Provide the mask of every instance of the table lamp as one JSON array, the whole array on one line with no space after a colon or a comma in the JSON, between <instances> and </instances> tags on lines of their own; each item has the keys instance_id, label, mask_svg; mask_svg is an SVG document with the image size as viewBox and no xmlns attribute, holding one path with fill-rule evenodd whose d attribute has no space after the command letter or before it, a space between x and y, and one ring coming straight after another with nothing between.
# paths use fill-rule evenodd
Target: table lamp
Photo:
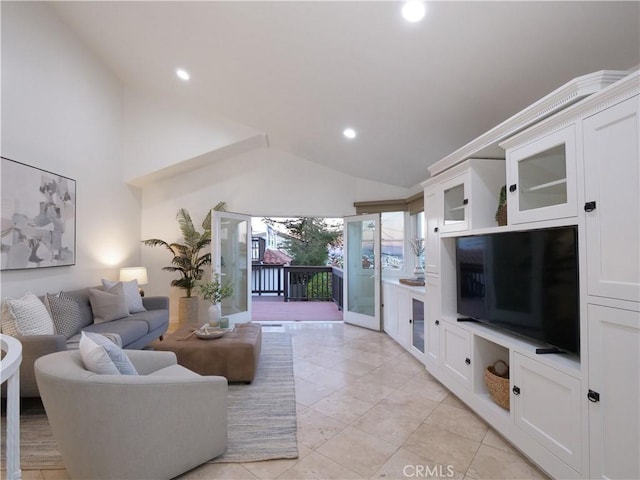
<instances>
[{"instance_id":1,"label":"table lamp","mask_svg":"<svg viewBox=\"0 0 640 480\"><path fill-rule=\"evenodd\" d=\"M127 281L136 280L139 286L148 284L148 281L146 267L127 267L120 269L119 280L123 282ZM142 288L139 288L139 290L141 297L144 297L144 292Z\"/></svg>"}]
</instances>

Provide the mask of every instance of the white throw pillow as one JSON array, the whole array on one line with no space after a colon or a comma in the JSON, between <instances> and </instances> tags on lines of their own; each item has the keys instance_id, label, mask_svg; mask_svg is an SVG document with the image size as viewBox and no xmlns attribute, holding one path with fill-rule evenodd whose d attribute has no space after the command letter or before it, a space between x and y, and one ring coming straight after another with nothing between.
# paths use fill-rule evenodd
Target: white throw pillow
<instances>
[{"instance_id":1,"label":"white throw pillow","mask_svg":"<svg viewBox=\"0 0 640 480\"><path fill-rule=\"evenodd\" d=\"M5 301L7 315L14 319L16 331L22 335L51 335L55 333L54 324L43 302L36 296L29 291L22 298L18 299L7 298ZM4 313L3 315L3 331L5 327ZM6 324L9 329L10 321L6 320Z\"/></svg>"},{"instance_id":2,"label":"white throw pillow","mask_svg":"<svg viewBox=\"0 0 640 480\"><path fill-rule=\"evenodd\" d=\"M123 350L106 337L96 333L84 332L83 330L79 344L79 349L81 357L88 371L98 374L121 375L138 375L137 371Z\"/></svg>"},{"instance_id":3,"label":"white throw pillow","mask_svg":"<svg viewBox=\"0 0 640 480\"><path fill-rule=\"evenodd\" d=\"M89 289L89 297L94 318L94 323L102 323L130 316L124 293L122 284L118 282L111 288L107 290Z\"/></svg>"},{"instance_id":4,"label":"white throw pillow","mask_svg":"<svg viewBox=\"0 0 640 480\"><path fill-rule=\"evenodd\" d=\"M139 286L136 280L122 282L118 282L105 279L102 279L102 284L105 289L110 289L119 283L122 283L127 304L130 313L136 313L146 311L143 305L142 297L139 292Z\"/></svg>"}]
</instances>

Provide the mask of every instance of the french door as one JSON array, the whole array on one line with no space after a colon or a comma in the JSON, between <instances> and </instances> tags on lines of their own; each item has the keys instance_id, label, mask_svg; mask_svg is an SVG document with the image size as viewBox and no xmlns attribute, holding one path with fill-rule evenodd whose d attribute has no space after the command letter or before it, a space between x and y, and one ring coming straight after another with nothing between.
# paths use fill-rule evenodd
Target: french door
<instances>
[{"instance_id":1,"label":"french door","mask_svg":"<svg viewBox=\"0 0 640 480\"><path fill-rule=\"evenodd\" d=\"M380 214L362 215L344 218L344 295L343 318L344 322L379 331L381 330L380 297Z\"/></svg>"},{"instance_id":2,"label":"french door","mask_svg":"<svg viewBox=\"0 0 640 480\"><path fill-rule=\"evenodd\" d=\"M251 321L251 216L219 211L213 211L212 218L212 271L221 275L221 282L230 282L233 288L233 295L221 301L221 313L223 317L228 317L230 326L237 323L245 323Z\"/></svg>"}]
</instances>

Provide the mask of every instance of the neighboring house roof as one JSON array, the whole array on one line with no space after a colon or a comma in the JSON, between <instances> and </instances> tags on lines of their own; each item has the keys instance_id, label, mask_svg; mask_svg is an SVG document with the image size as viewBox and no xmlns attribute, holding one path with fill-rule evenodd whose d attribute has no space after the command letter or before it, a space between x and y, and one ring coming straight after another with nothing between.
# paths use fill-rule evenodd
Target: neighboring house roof
<instances>
[{"instance_id":1,"label":"neighboring house roof","mask_svg":"<svg viewBox=\"0 0 640 480\"><path fill-rule=\"evenodd\" d=\"M288 265L292 261L292 257L279 250L265 249L262 264L282 265Z\"/></svg>"}]
</instances>

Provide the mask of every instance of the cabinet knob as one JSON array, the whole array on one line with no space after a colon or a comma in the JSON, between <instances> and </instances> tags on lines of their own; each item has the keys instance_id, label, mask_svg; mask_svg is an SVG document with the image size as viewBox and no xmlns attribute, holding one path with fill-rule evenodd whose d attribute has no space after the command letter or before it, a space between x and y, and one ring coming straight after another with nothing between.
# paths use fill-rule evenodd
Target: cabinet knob
<instances>
[{"instance_id":1,"label":"cabinet knob","mask_svg":"<svg viewBox=\"0 0 640 480\"><path fill-rule=\"evenodd\" d=\"M592 390L589 390L587 396L587 397L591 402L596 403L600 401L600 395L599 393Z\"/></svg>"},{"instance_id":2,"label":"cabinet knob","mask_svg":"<svg viewBox=\"0 0 640 480\"><path fill-rule=\"evenodd\" d=\"M437 327L440 323L439 320L435 320L435 324Z\"/></svg>"},{"instance_id":3,"label":"cabinet knob","mask_svg":"<svg viewBox=\"0 0 640 480\"><path fill-rule=\"evenodd\" d=\"M587 212L591 212L595 210L596 208L596 202L594 201L590 201L592 202L586 202L584 206L584 211Z\"/></svg>"},{"instance_id":4,"label":"cabinet knob","mask_svg":"<svg viewBox=\"0 0 640 480\"><path fill-rule=\"evenodd\" d=\"M513 394L515 395L519 395L520 393L520 389L519 387L514 385L512 389Z\"/></svg>"},{"instance_id":5,"label":"cabinet knob","mask_svg":"<svg viewBox=\"0 0 640 480\"><path fill-rule=\"evenodd\" d=\"M472 364L471 363L471 362L470 358L466 358L465 360L465 364L468 365Z\"/></svg>"},{"instance_id":6,"label":"cabinet knob","mask_svg":"<svg viewBox=\"0 0 640 480\"><path fill-rule=\"evenodd\" d=\"M512 193L516 191L517 187L517 185L515 184L513 184L509 186L509 191Z\"/></svg>"},{"instance_id":7,"label":"cabinet knob","mask_svg":"<svg viewBox=\"0 0 640 480\"><path fill-rule=\"evenodd\" d=\"M439 230L439 228L437 227L434 228L434 233L437 233Z\"/></svg>"},{"instance_id":8,"label":"cabinet knob","mask_svg":"<svg viewBox=\"0 0 640 480\"><path fill-rule=\"evenodd\" d=\"M411 324L412 323L412 319L409 319L409 323Z\"/></svg>"},{"instance_id":9,"label":"cabinet knob","mask_svg":"<svg viewBox=\"0 0 640 480\"><path fill-rule=\"evenodd\" d=\"M469 200L468 199L464 199L463 201L463 205L467 205L469 202Z\"/></svg>"}]
</instances>

